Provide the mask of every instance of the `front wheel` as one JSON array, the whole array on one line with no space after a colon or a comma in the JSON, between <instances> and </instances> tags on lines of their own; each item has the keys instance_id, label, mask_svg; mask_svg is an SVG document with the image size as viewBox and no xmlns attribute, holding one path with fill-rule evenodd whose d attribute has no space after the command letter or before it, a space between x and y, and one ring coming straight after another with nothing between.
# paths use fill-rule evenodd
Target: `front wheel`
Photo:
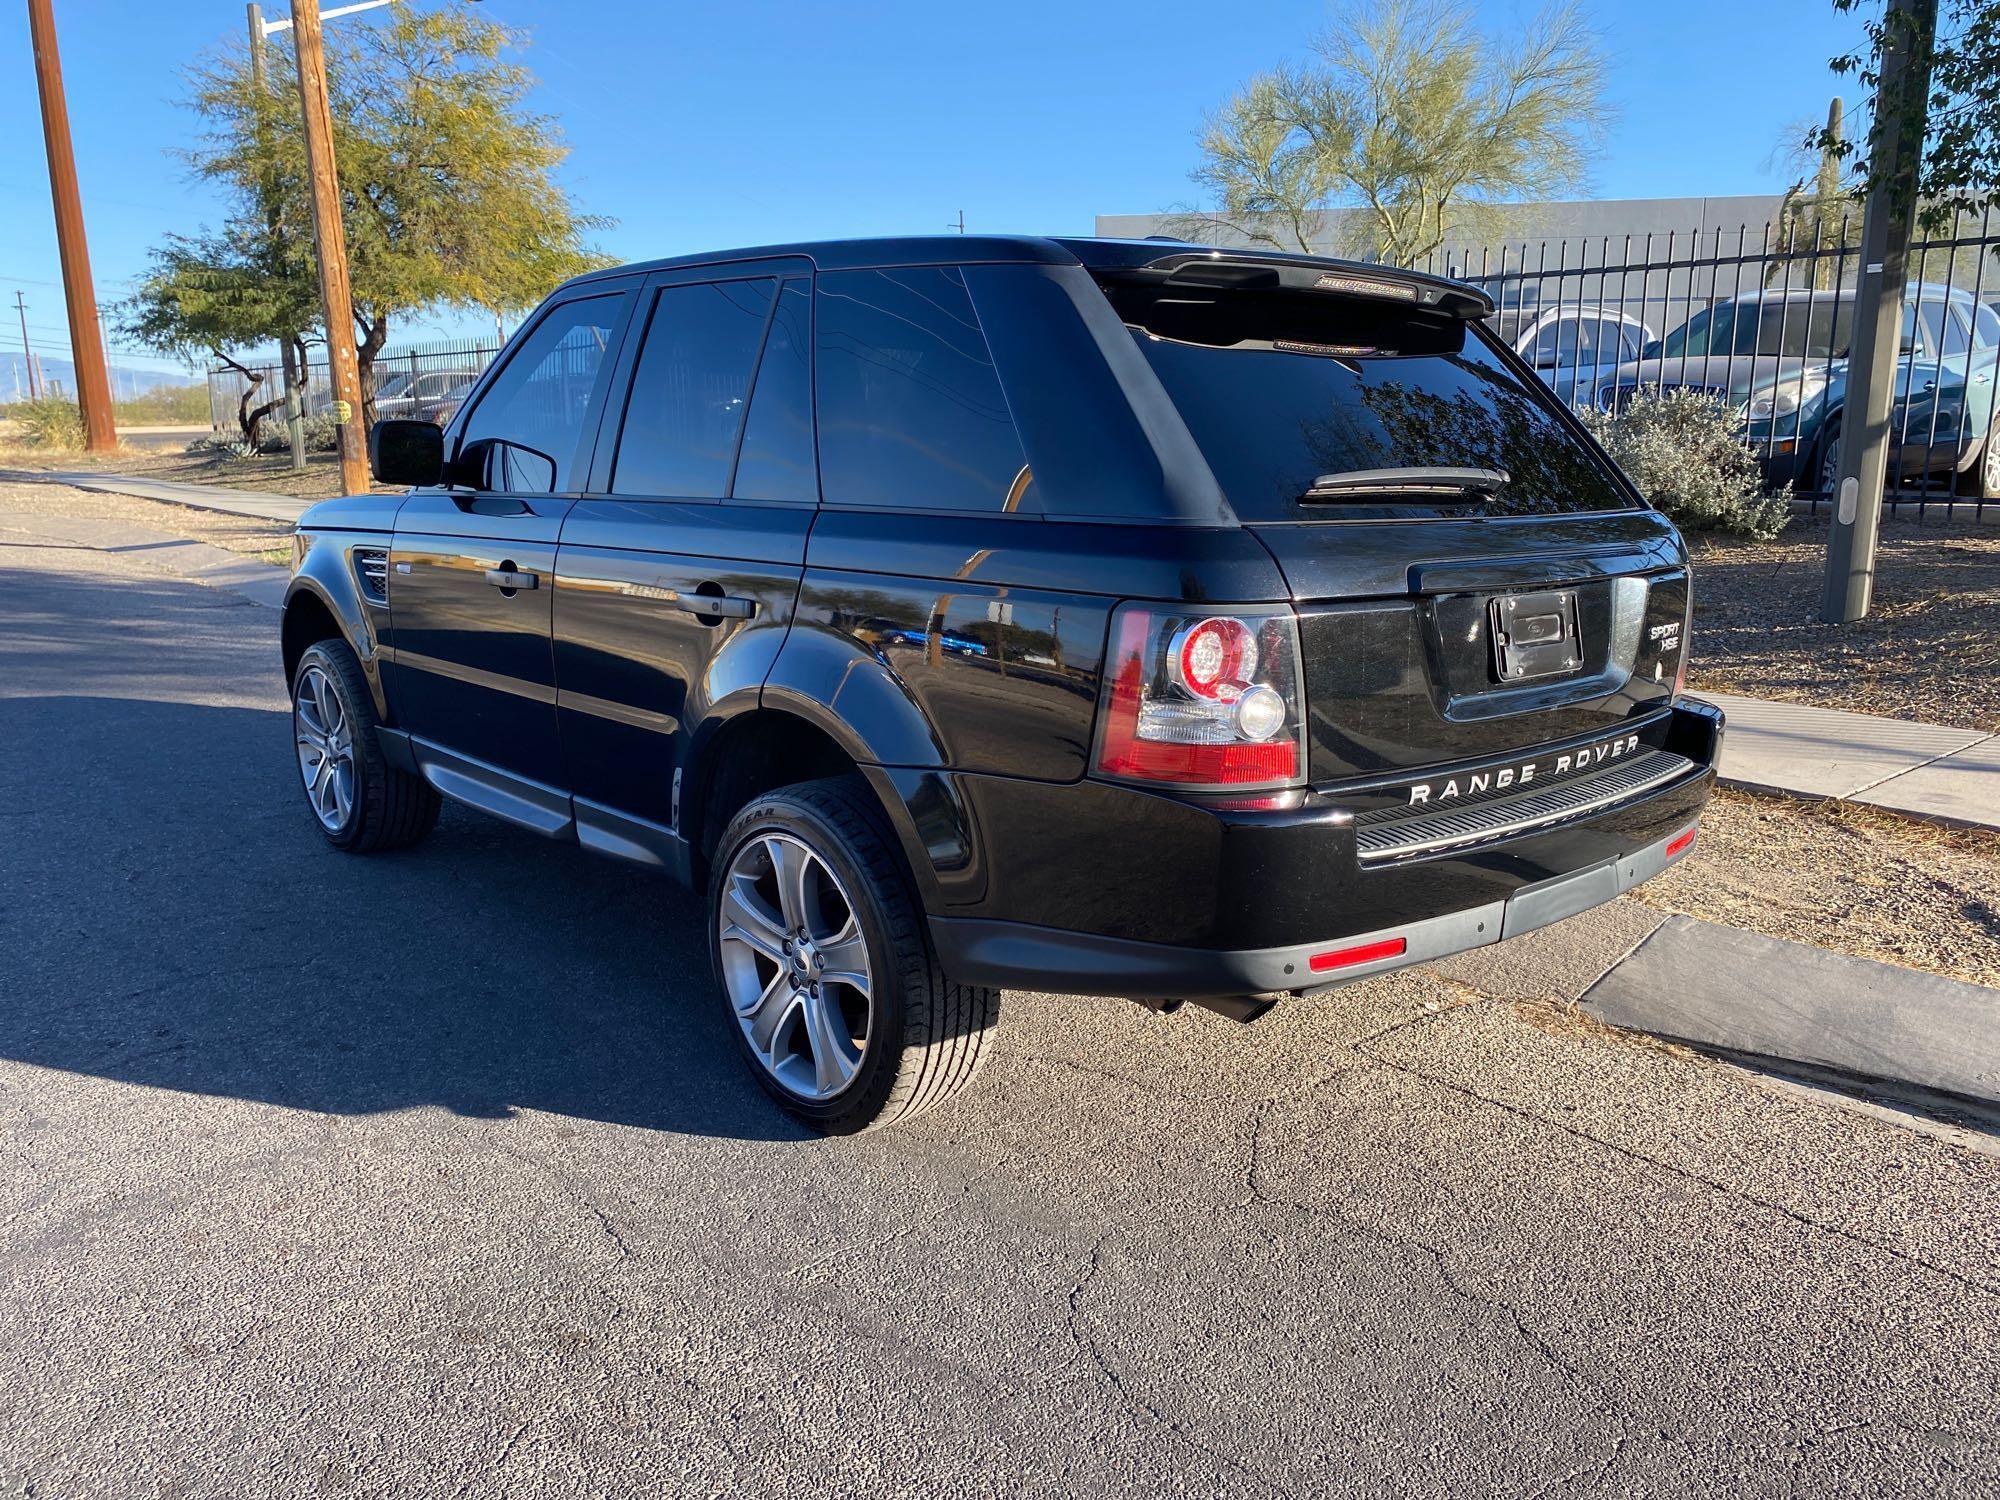
<instances>
[{"instance_id":1,"label":"front wheel","mask_svg":"<svg viewBox=\"0 0 2000 1500\"><path fill-rule=\"evenodd\" d=\"M717 982L727 1006L730 1029L759 1083L793 1116L819 1130L843 1134L873 1129L922 1112L962 1092L984 1058L997 1022L999 991L952 983L940 972L891 835L864 784L851 777L785 787L754 800L733 819L718 846L709 891L710 942Z\"/></svg>"},{"instance_id":2,"label":"front wheel","mask_svg":"<svg viewBox=\"0 0 2000 1500\"><path fill-rule=\"evenodd\" d=\"M1817 472L1817 493L1829 501L1834 500L1839 483L1841 456L1841 426L1837 417L1829 425L1820 442Z\"/></svg>"},{"instance_id":3,"label":"front wheel","mask_svg":"<svg viewBox=\"0 0 2000 1500\"><path fill-rule=\"evenodd\" d=\"M419 777L386 763L375 734L378 721L360 664L344 641L332 638L309 647L300 657L292 681L292 716L297 763L307 802L327 842L348 852L369 853L408 846L424 838L435 825L441 807L438 793Z\"/></svg>"}]
</instances>

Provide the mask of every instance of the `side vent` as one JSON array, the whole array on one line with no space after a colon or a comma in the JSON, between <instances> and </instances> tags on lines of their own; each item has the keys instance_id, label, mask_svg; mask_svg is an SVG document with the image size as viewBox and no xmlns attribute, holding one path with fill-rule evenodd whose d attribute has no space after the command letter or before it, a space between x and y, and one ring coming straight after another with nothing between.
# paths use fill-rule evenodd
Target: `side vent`
<instances>
[{"instance_id":1,"label":"side vent","mask_svg":"<svg viewBox=\"0 0 2000 1500\"><path fill-rule=\"evenodd\" d=\"M356 548L352 555L362 594L371 602L386 605L388 601L388 554L386 550L373 548Z\"/></svg>"}]
</instances>

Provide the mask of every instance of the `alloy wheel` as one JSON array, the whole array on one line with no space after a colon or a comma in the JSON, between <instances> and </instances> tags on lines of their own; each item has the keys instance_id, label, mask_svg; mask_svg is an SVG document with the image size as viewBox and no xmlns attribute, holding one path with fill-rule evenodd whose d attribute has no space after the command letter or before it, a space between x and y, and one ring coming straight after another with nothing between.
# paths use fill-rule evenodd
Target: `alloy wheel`
<instances>
[{"instance_id":1,"label":"alloy wheel","mask_svg":"<svg viewBox=\"0 0 2000 1500\"><path fill-rule=\"evenodd\" d=\"M350 720L330 675L318 665L309 665L301 672L294 693L294 730L301 775L310 804L326 831L338 834L350 820L354 798L354 742Z\"/></svg>"},{"instance_id":2,"label":"alloy wheel","mask_svg":"<svg viewBox=\"0 0 2000 1500\"><path fill-rule=\"evenodd\" d=\"M1819 477L1819 491L1822 496L1831 499L1837 490L1840 471L1840 438L1837 433L1824 447L1821 459Z\"/></svg>"},{"instance_id":3,"label":"alloy wheel","mask_svg":"<svg viewBox=\"0 0 2000 1500\"><path fill-rule=\"evenodd\" d=\"M831 865L802 840L788 833L768 832L742 843L727 871L717 912L722 968L729 1001L754 1057L787 1092L809 1101L830 1100L853 1083L865 1056L874 1020L874 987L867 946L855 905Z\"/></svg>"}]
</instances>

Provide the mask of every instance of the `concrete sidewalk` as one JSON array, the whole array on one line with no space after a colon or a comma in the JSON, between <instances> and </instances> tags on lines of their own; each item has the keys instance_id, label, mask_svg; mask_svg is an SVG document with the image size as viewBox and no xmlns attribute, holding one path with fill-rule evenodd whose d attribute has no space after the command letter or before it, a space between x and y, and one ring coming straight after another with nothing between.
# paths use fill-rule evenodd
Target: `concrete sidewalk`
<instances>
[{"instance_id":1,"label":"concrete sidewalk","mask_svg":"<svg viewBox=\"0 0 2000 1500\"><path fill-rule=\"evenodd\" d=\"M2000 735L1698 690L1695 695L1722 708L1729 720L1721 768L1722 782L1745 789L1865 804L1948 825L2000 830Z\"/></svg>"},{"instance_id":2,"label":"concrete sidewalk","mask_svg":"<svg viewBox=\"0 0 2000 1500\"><path fill-rule=\"evenodd\" d=\"M274 493L172 481L98 471L0 470L0 481L61 484L91 492L119 494L189 506L193 508L255 518L287 526L294 525L312 501Z\"/></svg>"}]
</instances>

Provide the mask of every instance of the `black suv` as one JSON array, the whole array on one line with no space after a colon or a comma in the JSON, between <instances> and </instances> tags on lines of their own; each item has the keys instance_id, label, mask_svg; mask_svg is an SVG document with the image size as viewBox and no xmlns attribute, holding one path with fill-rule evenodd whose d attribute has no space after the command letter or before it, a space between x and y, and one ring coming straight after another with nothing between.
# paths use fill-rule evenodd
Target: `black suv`
<instances>
[{"instance_id":1,"label":"black suv","mask_svg":"<svg viewBox=\"0 0 2000 1500\"><path fill-rule=\"evenodd\" d=\"M1521 362L1481 327L1488 299L1463 285L1369 265L1178 244L953 236L761 248L594 273L563 286L519 331L449 424L378 422L371 447L377 477L411 492L320 503L303 518L282 636L302 778L326 838L358 853L411 844L434 825L441 793L541 833L660 868L703 891L717 983L752 1071L785 1107L822 1129L855 1130L915 1112L961 1089L988 1045L1001 986L1120 995L1164 1008L1187 999L1248 1021L1275 1002L1534 929L1616 896L1684 853L1712 783L1721 716L1680 696L1690 602L1684 547Z\"/></svg>"}]
</instances>

